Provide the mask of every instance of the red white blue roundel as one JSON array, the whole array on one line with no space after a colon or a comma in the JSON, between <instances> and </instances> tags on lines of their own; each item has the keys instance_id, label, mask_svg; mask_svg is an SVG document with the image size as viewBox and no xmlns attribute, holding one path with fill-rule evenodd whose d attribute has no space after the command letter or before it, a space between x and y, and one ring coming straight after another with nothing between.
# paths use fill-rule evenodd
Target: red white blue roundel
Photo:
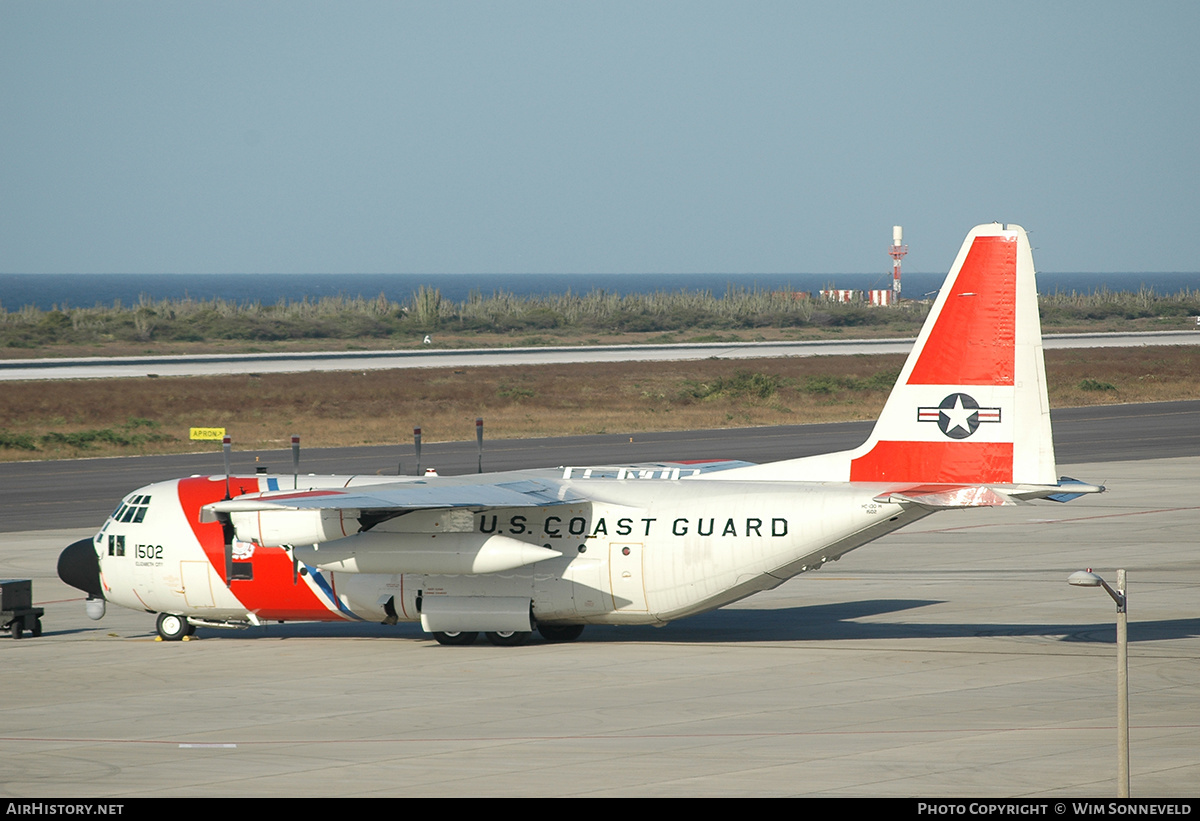
<instances>
[{"instance_id":1,"label":"red white blue roundel","mask_svg":"<svg viewBox=\"0 0 1200 821\"><path fill-rule=\"evenodd\" d=\"M1000 422L1000 408L981 408L974 398L964 393L953 393L944 398L937 407L919 407L918 412L918 422L936 422L943 434L954 439L964 439L975 433L981 423Z\"/></svg>"}]
</instances>

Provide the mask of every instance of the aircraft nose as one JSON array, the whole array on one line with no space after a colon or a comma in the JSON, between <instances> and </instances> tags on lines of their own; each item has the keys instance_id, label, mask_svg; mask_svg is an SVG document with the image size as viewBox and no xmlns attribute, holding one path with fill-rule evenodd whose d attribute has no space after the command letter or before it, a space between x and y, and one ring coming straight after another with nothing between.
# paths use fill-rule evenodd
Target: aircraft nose
<instances>
[{"instance_id":1,"label":"aircraft nose","mask_svg":"<svg viewBox=\"0 0 1200 821\"><path fill-rule=\"evenodd\" d=\"M66 583L87 593L92 597L104 598L100 582L100 573L99 562L92 539L78 540L63 550L59 557L57 569L59 578Z\"/></svg>"}]
</instances>

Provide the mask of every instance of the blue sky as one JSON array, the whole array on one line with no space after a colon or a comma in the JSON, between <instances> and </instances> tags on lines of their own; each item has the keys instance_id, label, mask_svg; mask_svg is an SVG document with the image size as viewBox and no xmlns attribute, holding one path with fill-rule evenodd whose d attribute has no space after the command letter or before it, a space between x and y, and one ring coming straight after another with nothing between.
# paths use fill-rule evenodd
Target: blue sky
<instances>
[{"instance_id":1,"label":"blue sky","mask_svg":"<svg viewBox=\"0 0 1200 821\"><path fill-rule=\"evenodd\" d=\"M971 225L997 220L1025 225L1043 271L1195 271L1200 230L1200 4L1192 2L909 3L635 2L6 2L0 15L0 272L359 272L450 273L463 272L863 272L887 269L892 224L904 225L910 271L945 271Z\"/></svg>"}]
</instances>

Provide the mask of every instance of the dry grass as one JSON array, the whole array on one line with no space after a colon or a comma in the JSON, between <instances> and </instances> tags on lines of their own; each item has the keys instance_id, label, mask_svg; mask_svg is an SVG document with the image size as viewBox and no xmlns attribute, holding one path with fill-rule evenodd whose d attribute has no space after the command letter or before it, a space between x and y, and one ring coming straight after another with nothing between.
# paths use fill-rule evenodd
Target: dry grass
<instances>
[{"instance_id":1,"label":"dry grass","mask_svg":"<svg viewBox=\"0 0 1200 821\"><path fill-rule=\"evenodd\" d=\"M1052 407L1071 407L1106 404L1150 402L1200 398L1200 346L1146 346L1137 348L1103 349L1080 349L1048 351L1046 357ZM1095 383L1090 388L1084 387L1087 383Z\"/></svg>"},{"instance_id":2,"label":"dry grass","mask_svg":"<svg viewBox=\"0 0 1200 821\"><path fill-rule=\"evenodd\" d=\"M573 334L526 332L492 333L482 331L464 334L443 331L432 334L438 349L498 348L585 345L659 344L702 342L806 341L892 338L915 338L920 325L910 327L898 329L890 325L776 327L673 331L582 332ZM425 348L422 335L411 338L379 338L361 337L350 339L324 338L263 341L259 340L211 339L202 341L154 340L150 342L114 339L95 343L63 343L26 348L3 348L0 358L16 360L41 358L145 356L375 350L412 350ZM1073 333L1173 331L1196 329L1195 322L1189 316L1127 319L1087 320L1067 318L1043 325L1043 334Z\"/></svg>"},{"instance_id":3,"label":"dry grass","mask_svg":"<svg viewBox=\"0 0 1200 821\"><path fill-rule=\"evenodd\" d=\"M470 439L476 416L484 417L489 438L734 427L870 419L877 415L904 357L893 355L660 363L625 363L204 377L5 383L0 405L0 460L63 458L88 455L194 451L208 446L187 441L189 426L226 427L239 448L280 447L292 433L303 435L306 447L408 442L414 425L421 425L426 441ZM1053 407L1200 397L1200 347L1158 347L1049 351L1046 356ZM62 440L68 435L104 430L165 433L169 441L124 445L101 442L85 447ZM19 442L33 443L37 450L21 449ZM41 439L57 433L58 442Z\"/></svg>"}]
</instances>

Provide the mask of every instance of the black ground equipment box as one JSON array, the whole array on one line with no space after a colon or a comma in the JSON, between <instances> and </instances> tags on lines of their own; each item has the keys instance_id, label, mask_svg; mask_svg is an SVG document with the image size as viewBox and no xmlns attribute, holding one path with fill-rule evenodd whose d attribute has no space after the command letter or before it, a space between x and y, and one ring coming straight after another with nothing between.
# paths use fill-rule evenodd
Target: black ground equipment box
<instances>
[{"instance_id":1,"label":"black ground equipment box","mask_svg":"<svg viewBox=\"0 0 1200 821\"><path fill-rule=\"evenodd\" d=\"M0 630L8 629L14 639L20 639L26 629L35 637L41 636L42 631L41 617L45 609L32 607L32 582L28 579L0 579Z\"/></svg>"}]
</instances>

